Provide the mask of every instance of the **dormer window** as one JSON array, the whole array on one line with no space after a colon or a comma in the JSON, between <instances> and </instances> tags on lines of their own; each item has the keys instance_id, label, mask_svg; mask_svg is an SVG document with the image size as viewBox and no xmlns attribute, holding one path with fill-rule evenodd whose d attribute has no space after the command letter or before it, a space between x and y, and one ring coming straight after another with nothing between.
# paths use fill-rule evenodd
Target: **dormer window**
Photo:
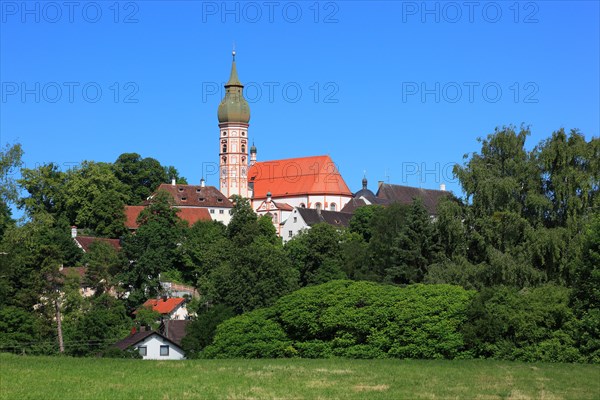
<instances>
[{"instance_id":1,"label":"dormer window","mask_svg":"<svg viewBox=\"0 0 600 400\"><path fill-rule=\"evenodd\" d=\"M183 192L184 189L181 187L179 187L178 190L179 192Z\"/></svg>"},{"instance_id":2,"label":"dormer window","mask_svg":"<svg viewBox=\"0 0 600 400\"><path fill-rule=\"evenodd\" d=\"M223 201L223 199L221 198L217 198L217 202L220 203L224 202Z\"/></svg>"},{"instance_id":3,"label":"dormer window","mask_svg":"<svg viewBox=\"0 0 600 400\"><path fill-rule=\"evenodd\" d=\"M197 199L201 202L204 202L205 200L205 198L204 197L200 197Z\"/></svg>"},{"instance_id":4,"label":"dormer window","mask_svg":"<svg viewBox=\"0 0 600 400\"><path fill-rule=\"evenodd\" d=\"M186 197L182 197L181 200L182 201L187 201L187 198Z\"/></svg>"},{"instance_id":5,"label":"dormer window","mask_svg":"<svg viewBox=\"0 0 600 400\"><path fill-rule=\"evenodd\" d=\"M200 187L199 189L198 187L196 190L196 193L200 193L201 191Z\"/></svg>"}]
</instances>

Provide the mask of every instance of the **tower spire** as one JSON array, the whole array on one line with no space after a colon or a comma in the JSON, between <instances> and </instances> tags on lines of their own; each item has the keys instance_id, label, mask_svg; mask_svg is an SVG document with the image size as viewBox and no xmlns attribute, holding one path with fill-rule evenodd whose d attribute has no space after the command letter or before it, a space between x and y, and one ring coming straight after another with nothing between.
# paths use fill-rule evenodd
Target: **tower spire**
<instances>
[{"instance_id":1,"label":"tower spire","mask_svg":"<svg viewBox=\"0 0 600 400\"><path fill-rule=\"evenodd\" d=\"M243 88L243 86L238 77L235 59L236 54L235 49L232 52L232 65L229 80L225 85L225 88L233 86L238 86Z\"/></svg>"}]
</instances>

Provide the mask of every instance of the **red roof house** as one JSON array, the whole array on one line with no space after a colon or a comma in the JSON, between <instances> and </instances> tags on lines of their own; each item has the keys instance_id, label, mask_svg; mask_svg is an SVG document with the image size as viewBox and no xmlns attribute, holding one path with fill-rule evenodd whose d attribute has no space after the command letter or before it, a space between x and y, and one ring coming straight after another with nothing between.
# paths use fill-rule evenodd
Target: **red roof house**
<instances>
[{"instance_id":1,"label":"red roof house","mask_svg":"<svg viewBox=\"0 0 600 400\"><path fill-rule=\"evenodd\" d=\"M171 319L178 320L187 319L188 315L185 298L160 298L158 299L150 299L145 302L142 307L150 308L155 311L159 312L162 316Z\"/></svg>"}]
</instances>

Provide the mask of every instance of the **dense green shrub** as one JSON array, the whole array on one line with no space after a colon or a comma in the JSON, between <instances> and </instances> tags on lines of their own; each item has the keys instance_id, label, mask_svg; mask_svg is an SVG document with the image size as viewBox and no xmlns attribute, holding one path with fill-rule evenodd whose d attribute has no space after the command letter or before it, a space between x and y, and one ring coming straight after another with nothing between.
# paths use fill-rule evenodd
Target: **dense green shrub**
<instances>
[{"instance_id":1,"label":"dense green shrub","mask_svg":"<svg viewBox=\"0 0 600 400\"><path fill-rule=\"evenodd\" d=\"M484 289L474 300L468 312L470 321L462 327L466 343L472 350L474 356L492 358L527 361L571 362L580 360L580 355L572 336L576 322L572 309L568 307L570 290L559 286L548 285L537 288L519 290L505 286Z\"/></svg>"},{"instance_id":2,"label":"dense green shrub","mask_svg":"<svg viewBox=\"0 0 600 400\"><path fill-rule=\"evenodd\" d=\"M354 358L453 358L459 356L463 350L463 340L459 329L466 317L466 310L474 294L459 287L447 285L416 285L403 288L369 282L333 281L322 285L304 288L282 298L271 308L233 318L219 326L213 344L206 349L205 357L279 357L296 355L311 358L324 358L335 356Z\"/></svg>"},{"instance_id":3,"label":"dense green shrub","mask_svg":"<svg viewBox=\"0 0 600 400\"><path fill-rule=\"evenodd\" d=\"M277 323L269 319L268 309L259 309L227 320L218 326L216 332L213 344L205 348L202 356L209 358L280 358L290 355L291 341L287 338L285 333Z\"/></svg>"}]
</instances>

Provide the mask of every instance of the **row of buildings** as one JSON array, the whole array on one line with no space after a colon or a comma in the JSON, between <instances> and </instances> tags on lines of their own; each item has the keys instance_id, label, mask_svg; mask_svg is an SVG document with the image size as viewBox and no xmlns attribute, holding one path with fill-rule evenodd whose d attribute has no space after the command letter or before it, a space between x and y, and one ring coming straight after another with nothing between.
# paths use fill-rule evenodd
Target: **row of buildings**
<instances>
[{"instance_id":1,"label":"row of buildings","mask_svg":"<svg viewBox=\"0 0 600 400\"><path fill-rule=\"evenodd\" d=\"M327 155L311 156L277 160L257 161L257 147L250 145L249 123L250 119L250 108L243 94L243 86L238 77L234 51L230 75L225 87L225 95L218 107L219 188L205 185L203 178L200 185L181 185L174 182L161 184L158 190L168 191L173 197L175 206L179 209L179 216L191 224L201 220L216 220L227 224L231 218L232 196L237 195L249 199L253 209L259 216L265 215L271 218L278 234L286 242L303 230L322 222L337 226L347 226L352 213L359 207L372 204L385 205L396 202L408 204L415 198L421 198L430 214L434 216L437 203L441 197L448 195L443 184L439 190L424 189L379 182L376 194L369 190L366 176L362 181L362 189L355 193L351 192L332 159ZM126 212L128 229L137 228L136 219L144 206L128 206Z\"/></svg>"},{"instance_id":2,"label":"row of buildings","mask_svg":"<svg viewBox=\"0 0 600 400\"><path fill-rule=\"evenodd\" d=\"M393 203L409 204L416 198L420 198L431 216L435 215L437 205L441 198L450 194L441 185L440 190L424 189L379 182L375 193L369 189L366 177L362 178L362 190L352 193L330 157L325 155L263 161L257 160L257 149L250 141L249 129L250 109L243 95L243 86L238 77L234 52L229 80L225 85L225 96L218 107L219 188L206 185L203 178L200 185L182 185L175 182L161 184L156 191L167 191L172 197L179 217L191 225L199 221L219 221L227 225L231 218L233 206L232 197L236 195L247 198L256 214L270 218L279 236L285 242L317 223L325 223L338 227L347 227L355 209L369 205L387 205ZM165 283L164 298L148 300L143 306L151 308L160 313L162 322L157 330L133 330L129 336L114 345L123 350L134 347L146 359L179 359L184 357L181 343L188 317L184 299L197 295L194 289L171 283ZM127 206L125 210L127 229L134 230L138 228L137 218L145 206ZM75 229L72 237L84 251L93 238L78 237ZM118 247L118 241L103 238L112 245ZM84 274L84 269L77 269L75 273Z\"/></svg>"}]
</instances>

